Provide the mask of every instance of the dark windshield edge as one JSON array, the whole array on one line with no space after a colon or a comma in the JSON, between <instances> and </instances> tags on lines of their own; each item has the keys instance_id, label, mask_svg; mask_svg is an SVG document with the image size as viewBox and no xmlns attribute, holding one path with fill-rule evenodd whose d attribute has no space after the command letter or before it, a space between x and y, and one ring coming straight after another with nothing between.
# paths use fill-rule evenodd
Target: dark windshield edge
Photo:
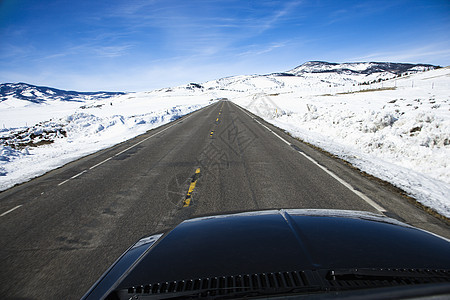
<instances>
[{"instance_id":1,"label":"dark windshield edge","mask_svg":"<svg viewBox=\"0 0 450 300\"><path fill-rule=\"evenodd\" d=\"M444 284L450 288L450 269L432 269L370 268L352 268L354 269L310 270L240 275L176 281L143 285L138 285L124 289L114 291L107 299L128 299L133 296L137 296L141 299L181 299L193 297L198 298L215 298L252 297L260 295L302 294L353 291L358 290L408 286L406 287Z\"/></svg>"}]
</instances>

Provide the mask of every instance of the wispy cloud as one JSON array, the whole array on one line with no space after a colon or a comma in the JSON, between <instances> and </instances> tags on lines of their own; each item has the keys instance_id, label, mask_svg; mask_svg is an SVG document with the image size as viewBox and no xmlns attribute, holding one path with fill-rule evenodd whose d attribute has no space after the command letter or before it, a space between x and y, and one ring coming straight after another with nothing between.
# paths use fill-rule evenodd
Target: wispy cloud
<instances>
[{"instance_id":1,"label":"wispy cloud","mask_svg":"<svg viewBox=\"0 0 450 300\"><path fill-rule=\"evenodd\" d=\"M261 33L271 28L277 24L282 18L290 14L292 14L294 9L302 3L302 1L291 1L284 5L281 9L276 11L271 15L268 18L264 19L259 33Z\"/></svg>"},{"instance_id":2,"label":"wispy cloud","mask_svg":"<svg viewBox=\"0 0 450 300\"><path fill-rule=\"evenodd\" d=\"M405 46L398 50L390 51L384 51L369 53L365 55L348 59L351 61L381 61L398 62L433 63L433 61L448 61L450 58L450 50L449 45L445 45L441 43L434 44L420 47L413 48L415 47Z\"/></svg>"},{"instance_id":3,"label":"wispy cloud","mask_svg":"<svg viewBox=\"0 0 450 300\"><path fill-rule=\"evenodd\" d=\"M174 3L170 1L164 3L153 1L140 1L122 4L110 9L110 16L122 21L124 26L120 32L139 32L148 34L150 39L164 47L170 48L170 52L183 51L186 56L209 56L232 51L237 48L237 44L245 42L250 39L260 36L290 17L297 17L294 13L296 7L300 5L303 1L296 0L287 2L273 1L264 1L258 2L257 7L261 5L272 6L273 10L264 11L264 15L256 8L254 13L250 10L248 15L244 15L246 8L249 4L245 2L235 1L235 12L230 10L222 11L217 8L206 11L195 10L196 3L178 2ZM268 40L268 45L262 45L266 48L273 49L274 40ZM215 0L216 4L221 2ZM141 43L148 43L146 40ZM210 0L207 5L211 5ZM263 53L268 51L258 51Z\"/></svg>"},{"instance_id":4,"label":"wispy cloud","mask_svg":"<svg viewBox=\"0 0 450 300\"><path fill-rule=\"evenodd\" d=\"M78 45L65 47L56 52L55 53L40 57L37 59L43 61L67 57L88 57L94 55L98 58L114 58L122 56L127 55L129 49L133 48L132 44L120 44L109 46L104 46L100 44L94 43L87 43Z\"/></svg>"},{"instance_id":5,"label":"wispy cloud","mask_svg":"<svg viewBox=\"0 0 450 300\"><path fill-rule=\"evenodd\" d=\"M265 45L252 45L248 47L252 49L238 54L238 56L255 56L271 52L276 49L286 46L286 43L271 43L273 44Z\"/></svg>"},{"instance_id":6,"label":"wispy cloud","mask_svg":"<svg viewBox=\"0 0 450 300\"><path fill-rule=\"evenodd\" d=\"M14 59L20 57L18 58L28 57L33 54L36 50L33 46L29 44L23 45L18 45L14 44L4 41L3 45L0 48L0 59Z\"/></svg>"},{"instance_id":7,"label":"wispy cloud","mask_svg":"<svg viewBox=\"0 0 450 300\"><path fill-rule=\"evenodd\" d=\"M110 58L122 56L128 53L126 52L134 46L132 45L117 45L115 46L106 46L94 47L94 49L93 49L98 55L102 57L106 57Z\"/></svg>"},{"instance_id":8,"label":"wispy cloud","mask_svg":"<svg viewBox=\"0 0 450 300\"><path fill-rule=\"evenodd\" d=\"M111 14L119 15L124 16L134 16L138 13L144 10L150 6L152 6L158 1L156 0L140 0L138 1L127 1L121 2L118 6L112 7Z\"/></svg>"},{"instance_id":9,"label":"wispy cloud","mask_svg":"<svg viewBox=\"0 0 450 300\"><path fill-rule=\"evenodd\" d=\"M328 22L324 23L325 26L332 25L344 21L358 19L366 18L369 16L380 13L384 11L391 10L400 5L404 1L400 0L401 1L380 1L375 6L373 2L369 2L359 1L354 5L332 11L329 14L327 18Z\"/></svg>"}]
</instances>

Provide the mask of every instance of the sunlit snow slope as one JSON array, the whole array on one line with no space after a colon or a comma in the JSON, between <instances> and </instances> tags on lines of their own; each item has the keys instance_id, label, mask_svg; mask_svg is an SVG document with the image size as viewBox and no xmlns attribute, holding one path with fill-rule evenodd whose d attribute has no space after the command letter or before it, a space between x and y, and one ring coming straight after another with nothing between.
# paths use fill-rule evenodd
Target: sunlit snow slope
<instances>
[{"instance_id":1,"label":"sunlit snow slope","mask_svg":"<svg viewBox=\"0 0 450 300\"><path fill-rule=\"evenodd\" d=\"M387 181L402 189L425 205L450 218L450 71L449 67L395 78L367 85L342 84L337 86L324 85L316 80L316 85L309 85L310 79L303 87L297 78L291 78L292 82L281 81L285 84L275 87L271 84L267 84L257 92L233 99L235 102L299 138L324 149L348 161L363 171Z\"/></svg>"}]
</instances>

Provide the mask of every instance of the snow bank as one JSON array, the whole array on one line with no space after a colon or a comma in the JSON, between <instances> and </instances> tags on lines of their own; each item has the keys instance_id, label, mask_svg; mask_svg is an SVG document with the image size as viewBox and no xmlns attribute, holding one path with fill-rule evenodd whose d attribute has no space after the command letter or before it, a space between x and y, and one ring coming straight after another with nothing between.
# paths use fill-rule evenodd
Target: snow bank
<instances>
[{"instance_id":1,"label":"snow bank","mask_svg":"<svg viewBox=\"0 0 450 300\"><path fill-rule=\"evenodd\" d=\"M276 94L270 94L262 92L233 99L237 103L275 125L288 131L294 136L320 147L349 162L363 171L394 184L425 205L432 208L441 214L450 218L450 69L444 68L372 85L369 90L359 90L353 86L347 86L347 90L340 88L330 95L330 88L322 88L322 95L316 90L306 93L305 89L288 87Z\"/></svg>"},{"instance_id":2,"label":"snow bank","mask_svg":"<svg viewBox=\"0 0 450 300\"><path fill-rule=\"evenodd\" d=\"M129 94L109 99L88 102L80 107L80 102L76 108L70 102L63 110L67 114L52 120L45 120L50 115L57 115L61 110L61 102L54 105L30 105L24 119L20 120L24 125L28 121L27 116L35 114L33 120L40 122L32 127L5 128L0 131L0 191L43 174L76 159L114 145L179 118L210 103L210 97L203 95L179 91L170 93L171 97L164 97L160 94L142 93ZM15 113L9 104L8 113ZM46 113L40 115L39 111L46 109ZM19 121L14 120L13 125Z\"/></svg>"}]
</instances>

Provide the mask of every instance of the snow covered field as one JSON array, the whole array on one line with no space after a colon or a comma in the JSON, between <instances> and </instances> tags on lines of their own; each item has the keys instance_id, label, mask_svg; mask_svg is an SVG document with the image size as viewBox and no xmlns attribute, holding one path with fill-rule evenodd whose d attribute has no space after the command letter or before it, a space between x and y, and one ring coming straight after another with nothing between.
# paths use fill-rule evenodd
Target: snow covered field
<instances>
[{"instance_id":1,"label":"snow covered field","mask_svg":"<svg viewBox=\"0 0 450 300\"><path fill-rule=\"evenodd\" d=\"M28 180L83 156L111 146L143 133L211 103L211 99L227 98L295 136L330 152L349 162L363 171L387 181L400 188L423 204L450 218L450 67L397 77L387 72L372 73L332 72L309 73L309 69L318 66L306 64L283 74L240 76L219 79L201 84L192 84L148 92L132 93L99 100L71 101L48 101L36 103L18 99L9 99L0 103L0 191ZM345 65L360 70L373 66L367 63ZM370 86L359 84L374 81Z\"/></svg>"},{"instance_id":2,"label":"snow covered field","mask_svg":"<svg viewBox=\"0 0 450 300\"><path fill-rule=\"evenodd\" d=\"M294 136L319 147L349 162L363 171L389 182L402 189L423 204L450 218L450 67L440 69L385 81L368 86L341 85L337 87L306 88L289 85L276 88L269 82L257 93L233 99L233 101L273 124L288 131Z\"/></svg>"},{"instance_id":3,"label":"snow covered field","mask_svg":"<svg viewBox=\"0 0 450 300\"><path fill-rule=\"evenodd\" d=\"M28 180L84 156L119 143L174 120L182 116L209 104L211 97L181 90L170 94L170 98L160 93L133 93L102 100L81 102L54 102L48 101L44 104L36 104L21 100L0 102L0 109L4 128L0 130L0 137L7 142L0 144L0 190L6 189L14 185ZM10 144L20 145L14 147Z\"/></svg>"}]
</instances>

